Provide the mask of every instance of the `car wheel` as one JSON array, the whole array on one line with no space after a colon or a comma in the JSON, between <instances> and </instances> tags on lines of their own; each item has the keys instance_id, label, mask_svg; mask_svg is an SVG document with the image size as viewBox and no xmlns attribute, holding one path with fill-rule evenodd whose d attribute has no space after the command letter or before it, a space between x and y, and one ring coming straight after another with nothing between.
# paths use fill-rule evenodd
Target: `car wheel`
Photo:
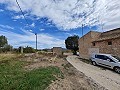
<instances>
[{"instance_id":1,"label":"car wheel","mask_svg":"<svg viewBox=\"0 0 120 90\"><path fill-rule=\"evenodd\" d=\"M95 67L97 65L95 61L92 62L92 63Z\"/></svg>"},{"instance_id":2,"label":"car wheel","mask_svg":"<svg viewBox=\"0 0 120 90\"><path fill-rule=\"evenodd\" d=\"M120 74L120 67L116 67L114 68L115 72L116 72Z\"/></svg>"}]
</instances>

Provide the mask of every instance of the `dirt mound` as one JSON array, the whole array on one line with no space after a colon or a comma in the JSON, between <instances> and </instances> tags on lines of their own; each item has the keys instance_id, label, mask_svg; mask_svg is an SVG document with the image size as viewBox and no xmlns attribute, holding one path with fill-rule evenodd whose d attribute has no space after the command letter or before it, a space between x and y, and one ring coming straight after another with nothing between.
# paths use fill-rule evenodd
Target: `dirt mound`
<instances>
[{"instance_id":1,"label":"dirt mound","mask_svg":"<svg viewBox=\"0 0 120 90\"><path fill-rule=\"evenodd\" d=\"M59 79L52 83L46 90L104 90L106 89L98 84L94 83L95 82L91 79L87 77L82 73L78 71L68 63L67 63L62 70L65 78L63 79Z\"/></svg>"}]
</instances>

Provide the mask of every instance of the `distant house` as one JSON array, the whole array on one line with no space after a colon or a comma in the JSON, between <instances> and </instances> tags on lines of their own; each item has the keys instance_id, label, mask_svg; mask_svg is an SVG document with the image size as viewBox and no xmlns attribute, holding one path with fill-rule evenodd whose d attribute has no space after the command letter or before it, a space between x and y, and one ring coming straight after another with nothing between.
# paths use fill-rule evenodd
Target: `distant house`
<instances>
[{"instance_id":1,"label":"distant house","mask_svg":"<svg viewBox=\"0 0 120 90\"><path fill-rule=\"evenodd\" d=\"M120 28L119 28L105 32L101 33L102 32L91 31L89 32L85 35L79 39L79 54L81 58L87 58L85 59L89 58L92 53L102 53L111 54L115 55L120 56Z\"/></svg>"},{"instance_id":2,"label":"distant house","mask_svg":"<svg viewBox=\"0 0 120 90\"><path fill-rule=\"evenodd\" d=\"M59 55L62 55L62 48L60 47L54 47L52 48L53 54Z\"/></svg>"}]
</instances>

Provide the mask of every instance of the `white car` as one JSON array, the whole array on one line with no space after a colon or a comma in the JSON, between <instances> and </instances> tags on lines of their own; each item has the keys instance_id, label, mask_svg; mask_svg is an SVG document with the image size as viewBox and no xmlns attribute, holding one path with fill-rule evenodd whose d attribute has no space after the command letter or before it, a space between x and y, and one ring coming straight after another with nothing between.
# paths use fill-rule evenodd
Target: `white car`
<instances>
[{"instance_id":1,"label":"white car","mask_svg":"<svg viewBox=\"0 0 120 90\"><path fill-rule=\"evenodd\" d=\"M110 54L92 54L90 59L91 59L93 65L98 65L102 66L115 70L116 72L120 74L120 58L116 56L114 56Z\"/></svg>"}]
</instances>

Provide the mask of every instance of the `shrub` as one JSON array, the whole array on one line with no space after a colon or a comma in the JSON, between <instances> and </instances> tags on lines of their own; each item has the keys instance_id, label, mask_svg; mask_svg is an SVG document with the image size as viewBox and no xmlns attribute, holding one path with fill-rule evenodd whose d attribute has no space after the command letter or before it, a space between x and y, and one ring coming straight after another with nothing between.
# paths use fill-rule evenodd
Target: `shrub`
<instances>
[{"instance_id":1,"label":"shrub","mask_svg":"<svg viewBox=\"0 0 120 90\"><path fill-rule=\"evenodd\" d=\"M30 47L26 46L28 47L23 48L23 52L26 53L35 53L35 49L31 47Z\"/></svg>"}]
</instances>

